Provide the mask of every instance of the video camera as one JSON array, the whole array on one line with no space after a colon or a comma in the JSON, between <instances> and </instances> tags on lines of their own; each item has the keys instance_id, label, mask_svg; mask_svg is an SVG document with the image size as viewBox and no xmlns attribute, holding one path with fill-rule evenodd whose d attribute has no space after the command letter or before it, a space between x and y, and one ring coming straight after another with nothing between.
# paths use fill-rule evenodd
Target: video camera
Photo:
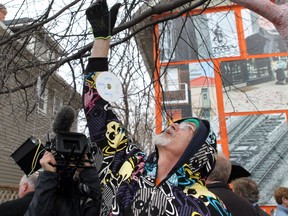
<instances>
[{"instance_id":1,"label":"video camera","mask_svg":"<svg viewBox=\"0 0 288 216\"><path fill-rule=\"evenodd\" d=\"M85 153L89 159L90 157L90 151L89 144L88 140L84 134L72 132L60 132L56 134L56 135L50 142L49 139L46 143L46 150L51 151L53 152L57 163L56 167L58 168L65 167L72 167L81 168L79 167L85 168L84 164L85 162L84 157Z\"/></svg>"},{"instance_id":2,"label":"video camera","mask_svg":"<svg viewBox=\"0 0 288 216\"><path fill-rule=\"evenodd\" d=\"M36 138L32 136L25 141L11 156L20 167L24 171L26 175L29 175L42 167L39 162L43 155L45 150L47 151L51 151L55 158L57 165L57 171L62 173L66 171L72 173L78 168L86 168L83 163L88 162L92 163L92 155L90 152L90 145L86 136L82 133L70 132L73 123L75 118L75 111L72 107L68 106L62 106L55 117L52 127L55 134L55 137L50 140L48 133L46 143L45 147L41 144L41 140Z\"/></svg>"},{"instance_id":3,"label":"video camera","mask_svg":"<svg viewBox=\"0 0 288 216\"><path fill-rule=\"evenodd\" d=\"M24 172L28 176L42 167L39 162L45 151L51 151L53 154L57 163L56 167L58 172L62 171L67 168L87 168L84 164L86 162L92 163L90 151L90 147L89 142L87 138L84 134L72 132L60 132L52 139L50 141L48 136L47 141L45 146L42 145L40 140L32 136L25 141L11 156L18 165ZM87 156L86 160L84 157L85 153Z\"/></svg>"}]
</instances>

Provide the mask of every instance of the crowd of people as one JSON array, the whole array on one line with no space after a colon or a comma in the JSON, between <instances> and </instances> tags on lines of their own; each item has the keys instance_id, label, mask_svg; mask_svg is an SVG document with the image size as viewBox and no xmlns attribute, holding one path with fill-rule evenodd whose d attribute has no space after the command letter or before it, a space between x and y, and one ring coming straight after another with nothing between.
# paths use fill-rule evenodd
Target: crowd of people
<instances>
[{"instance_id":1,"label":"crowd of people","mask_svg":"<svg viewBox=\"0 0 288 216\"><path fill-rule=\"evenodd\" d=\"M117 16L118 4L114 5L109 12L105 1L100 1L87 10L87 17L92 27L95 39L91 53L85 73L83 98L86 117L91 141L96 143L99 153L98 157L102 162L99 172L102 194L101 215L194 215L231 215L220 200L206 188L204 180L213 169L217 157L216 144L216 137L212 130L208 121L196 118L182 119L173 123L153 140L156 150L148 155L129 139L125 130L117 117L113 112L110 104L101 98L96 88L96 78L103 72L108 72L108 57L111 33ZM99 27L99 23L104 24Z\"/></svg>"},{"instance_id":2,"label":"crowd of people","mask_svg":"<svg viewBox=\"0 0 288 216\"><path fill-rule=\"evenodd\" d=\"M208 189L218 196L224 203L232 214L234 216L256 216L256 212L253 206L249 202L248 200L240 196L232 191L228 183L232 168L232 165L229 159L228 159L223 155L219 154L217 159L216 164L212 172L208 177L206 181L206 185Z\"/></svg>"},{"instance_id":3,"label":"crowd of people","mask_svg":"<svg viewBox=\"0 0 288 216\"><path fill-rule=\"evenodd\" d=\"M86 10L86 16L92 28L95 40L84 76L83 104L91 141L95 147L94 152L95 163L101 161L97 168L89 163L85 163L86 168L65 170L66 173L62 173L57 170L57 161L51 151L46 151L40 161L42 168L38 175L22 176L19 187L19 199L0 204L0 212L7 215L44 216L77 216L116 215L135 216L150 215L154 216L167 215L231 216L269 215L258 206L259 194L256 182L248 178L235 179L232 183L232 189L228 182L231 171L231 162L223 155L217 152L216 137L208 121L200 118L188 118L175 121L153 139L155 151L148 155L128 138L128 134L113 111L111 105L99 95L95 84L98 76L104 72L108 72L108 57L111 34L115 24L120 4L116 4L109 10L105 0L101 0L96 2ZM275 199L278 204L276 216L288 215L288 188L281 187L275 191ZM58 180L64 175L66 176L64 183Z\"/></svg>"}]
</instances>

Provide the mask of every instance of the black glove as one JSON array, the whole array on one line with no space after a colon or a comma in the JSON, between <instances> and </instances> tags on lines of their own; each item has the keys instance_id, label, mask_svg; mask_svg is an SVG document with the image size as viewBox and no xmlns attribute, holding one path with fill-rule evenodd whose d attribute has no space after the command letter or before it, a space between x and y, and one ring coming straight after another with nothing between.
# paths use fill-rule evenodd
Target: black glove
<instances>
[{"instance_id":1,"label":"black glove","mask_svg":"<svg viewBox=\"0 0 288 216\"><path fill-rule=\"evenodd\" d=\"M88 20L91 25L93 32L94 37L97 38L107 39L111 37L114 26L116 21L119 8L122 5L119 3L115 4L109 11L107 5L106 0L98 0L90 6L86 11L86 15Z\"/></svg>"}]
</instances>

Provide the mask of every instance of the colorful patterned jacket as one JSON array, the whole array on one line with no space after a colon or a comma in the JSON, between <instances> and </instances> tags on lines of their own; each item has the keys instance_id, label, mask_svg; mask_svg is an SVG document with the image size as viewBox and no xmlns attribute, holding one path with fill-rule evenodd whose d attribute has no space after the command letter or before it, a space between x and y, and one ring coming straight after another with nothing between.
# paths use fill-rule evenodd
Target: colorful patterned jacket
<instances>
[{"instance_id":1,"label":"colorful patterned jacket","mask_svg":"<svg viewBox=\"0 0 288 216\"><path fill-rule=\"evenodd\" d=\"M157 150L148 156L137 146L128 140L127 135L116 116L111 109L110 104L101 98L97 91L95 82L99 74L103 71L108 70L107 59L90 58L87 66L84 80L83 101L86 116L91 139L96 145L98 162L101 166L99 173L102 190L102 200L101 215L143 216L141 215L162 216L166 215L177 216L225 216L230 214L219 199L205 187L203 179L210 173L215 164L216 146L216 138L214 133L210 129L209 123L204 120L200 120L200 125L185 152L165 179L156 186L155 181L157 170Z\"/></svg>"}]
</instances>

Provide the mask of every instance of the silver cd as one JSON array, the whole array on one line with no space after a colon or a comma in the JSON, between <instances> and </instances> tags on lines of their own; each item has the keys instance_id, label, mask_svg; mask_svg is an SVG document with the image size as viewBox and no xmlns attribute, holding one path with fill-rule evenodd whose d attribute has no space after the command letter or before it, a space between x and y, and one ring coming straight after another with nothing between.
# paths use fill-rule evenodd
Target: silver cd
<instances>
[{"instance_id":1,"label":"silver cd","mask_svg":"<svg viewBox=\"0 0 288 216\"><path fill-rule=\"evenodd\" d=\"M121 83L117 76L110 72L102 72L97 76L96 81L96 87L99 94L103 99L109 102L116 102L116 101L123 96L122 87Z\"/></svg>"}]
</instances>

